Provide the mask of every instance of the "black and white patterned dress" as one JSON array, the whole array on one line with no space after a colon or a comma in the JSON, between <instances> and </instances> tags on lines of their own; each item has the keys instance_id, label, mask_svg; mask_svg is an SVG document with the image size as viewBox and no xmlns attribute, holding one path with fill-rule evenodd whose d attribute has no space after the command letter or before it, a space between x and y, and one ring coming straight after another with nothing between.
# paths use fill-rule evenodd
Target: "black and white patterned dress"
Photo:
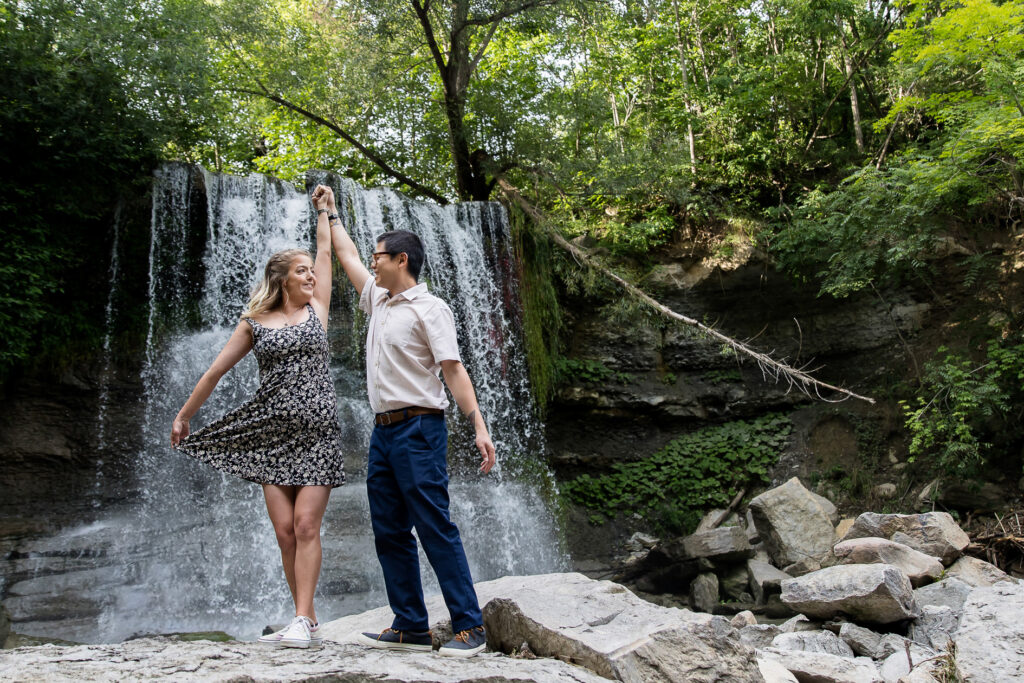
<instances>
[{"instance_id":1,"label":"black and white patterned dress","mask_svg":"<svg viewBox=\"0 0 1024 683\"><path fill-rule=\"evenodd\" d=\"M301 324L282 328L268 328L249 318L244 319L253 327L253 350L259 366L260 386L251 400L179 442L177 449L223 472L260 484L341 486L345 481L335 390L329 372L329 347L326 333L312 307L307 304L309 318Z\"/></svg>"}]
</instances>

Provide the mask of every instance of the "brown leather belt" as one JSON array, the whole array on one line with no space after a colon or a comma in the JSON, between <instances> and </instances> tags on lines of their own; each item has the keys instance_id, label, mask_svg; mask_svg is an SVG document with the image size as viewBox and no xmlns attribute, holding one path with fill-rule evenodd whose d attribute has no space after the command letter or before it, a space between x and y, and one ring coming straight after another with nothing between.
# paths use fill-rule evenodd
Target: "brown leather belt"
<instances>
[{"instance_id":1,"label":"brown leather belt","mask_svg":"<svg viewBox=\"0 0 1024 683\"><path fill-rule=\"evenodd\" d=\"M374 423L379 426L386 426L400 422L413 417L425 415L444 415L443 409L427 408L413 406L375 414Z\"/></svg>"}]
</instances>

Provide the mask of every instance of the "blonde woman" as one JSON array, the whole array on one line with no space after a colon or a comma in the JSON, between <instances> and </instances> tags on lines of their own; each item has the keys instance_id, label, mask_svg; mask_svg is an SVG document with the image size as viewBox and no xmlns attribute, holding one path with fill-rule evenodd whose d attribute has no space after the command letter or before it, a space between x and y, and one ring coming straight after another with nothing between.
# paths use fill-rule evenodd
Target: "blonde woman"
<instances>
[{"instance_id":1,"label":"blonde woman","mask_svg":"<svg viewBox=\"0 0 1024 683\"><path fill-rule=\"evenodd\" d=\"M261 284L255 289L236 329L172 423L171 444L177 449L224 472L262 485L267 507L281 553L285 575L295 606L295 619L281 631L260 637L259 642L273 646L306 648L322 644L313 600L321 565L321 523L332 488L345 482L335 390L328 370L329 352L326 330L332 279L330 224L338 223L332 189L320 184L311 196L318 213L316 259L300 248L279 252L269 258ZM251 401L190 435L189 422L215 388L220 378L252 349L259 365L260 387Z\"/></svg>"}]
</instances>

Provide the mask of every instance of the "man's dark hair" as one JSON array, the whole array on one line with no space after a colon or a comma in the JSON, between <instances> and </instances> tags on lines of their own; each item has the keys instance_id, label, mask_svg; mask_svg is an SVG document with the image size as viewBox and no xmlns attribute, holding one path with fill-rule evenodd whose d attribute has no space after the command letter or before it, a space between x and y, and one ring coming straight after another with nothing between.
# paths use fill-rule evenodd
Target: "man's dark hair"
<instances>
[{"instance_id":1,"label":"man's dark hair","mask_svg":"<svg viewBox=\"0 0 1024 683\"><path fill-rule=\"evenodd\" d=\"M406 230L397 230L383 233L376 238L376 243L384 243L386 252L394 256L404 252L407 256L409 272L417 282L424 262L425 255L422 241L418 235Z\"/></svg>"}]
</instances>

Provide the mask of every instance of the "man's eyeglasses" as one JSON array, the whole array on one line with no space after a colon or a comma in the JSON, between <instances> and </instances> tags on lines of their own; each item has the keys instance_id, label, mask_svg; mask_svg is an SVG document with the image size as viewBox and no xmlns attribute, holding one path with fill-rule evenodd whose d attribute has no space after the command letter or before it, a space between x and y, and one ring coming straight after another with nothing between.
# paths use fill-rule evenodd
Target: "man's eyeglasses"
<instances>
[{"instance_id":1,"label":"man's eyeglasses","mask_svg":"<svg viewBox=\"0 0 1024 683\"><path fill-rule=\"evenodd\" d=\"M395 255L393 252L386 251L376 252L371 254L371 262L376 263L380 257L386 255L390 256Z\"/></svg>"}]
</instances>

